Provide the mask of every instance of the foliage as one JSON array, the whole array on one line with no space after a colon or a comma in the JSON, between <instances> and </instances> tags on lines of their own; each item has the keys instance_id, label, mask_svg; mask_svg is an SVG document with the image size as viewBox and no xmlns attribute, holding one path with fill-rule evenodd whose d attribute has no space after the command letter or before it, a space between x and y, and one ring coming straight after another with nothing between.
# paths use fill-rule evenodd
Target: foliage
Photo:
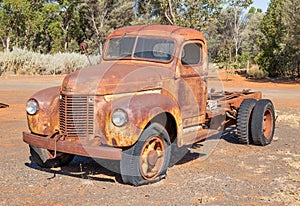
<instances>
[{"instance_id":1,"label":"foliage","mask_svg":"<svg viewBox=\"0 0 300 206\"><path fill-rule=\"evenodd\" d=\"M247 74L248 78L261 79L265 79L269 75L267 71L259 69L258 67L255 67L251 68L251 69L247 71Z\"/></svg>"},{"instance_id":2,"label":"foliage","mask_svg":"<svg viewBox=\"0 0 300 206\"><path fill-rule=\"evenodd\" d=\"M243 53L242 43L247 41L243 32L248 23L249 15L246 14L245 11L252 2L253 1L227 1L228 7L221 10L220 14L217 16L214 29L210 31L211 34L208 40L213 45L209 47L210 51L210 54L214 62L219 63L226 61L229 65L233 65L235 67L239 67L239 64L242 64L242 62L236 62L240 59L235 57Z\"/></svg>"},{"instance_id":3,"label":"foliage","mask_svg":"<svg viewBox=\"0 0 300 206\"><path fill-rule=\"evenodd\" d=\"M280 57L280 44L283 40L285 32L285 27L281 20L282 14L282 10L281 8L282 4L282 0L271 0L270 6L268 10L261 23L261 30L265 37L265 41L260 44L261 48L263 48L263 52L259 54L259 56L257 59L258 63L263 70L269 71L272 76L275 76L277 71L279 70L279 66L278 61Z\"/></svg>"},{"instance_id":4,"label":"foliage","mask_svg":"<svg viewBox=\"0 0 300 206\"><path fill-rule=\"evenodd\" d=\"M272 76L294 77L297 70L300 78L300 65L299 26L300 22L299 11L299 2L295 0L271 0L271 2L267 12L262 21L261 26L261 30L265 37L265 41L261 42L260 45L262 52L257 56L257 61L261 68L269 72L269 73Z\"/></svg>"},{"instance_id":5,"label":"foliage","mask_svg":"<svg viewBox=\"0 0 300 206\"><path fill-rule=\"evenodd\" d=\"M247 67L247 63L249 62L250 58L250 53L246 52L243 52L241 55L239 54L235 56L236 60L235 62L236 62L238 70L239 69L246 69Z\"/></svg>"},{"instance_id":6,"label":"foliage","mask_svg":"<svg viewBox=\"0 0 300 206\"><path fill-rule=\"evenodd\" d=\"M249 67L249 63L258 63L261 69L268 72L271 76L300 77L300 29L299 0L271 0L267 13L262 13L262 9L251 7L252 0L125 0L0 0L0 51L7 51L2 54L1 63L6 62L3 58L10 58L11 53L17 53L17 47L22 49L19 51L29 51L36 52L35 56L60 53L74 53L79 52L79 44L84 41L88 42L91 53L101 55L104 42L110 32L120 27L138 24L169 24L193 28L202 31L208 42L210 61L216 63L227 70ZM32 66L32 73L46 73L54 70L44 69L46 66L24 63L13 64L16 68L8 68L6 63L5 70L21 71L18 65L23 65L27 73L27 64ZM65 68L57 70L65 70Z\"/></svg>"},{"instance_id":7,"label":"foliage","mask_svg":"<svg viewBox=\"0 0 300 206\"><path fill-rule=\"evenodd\" d=\"M283 17L283 21L286 26L287 30L287 42L292 45L295 49L300 50L300 14L299 16L300 7L299 0L286 0L283 4L283 11L284 9Z\"/></svg>"},{"instance_id":8,"label":"foliage","mask_svg":"<svg viewBox=\"0 0 300 206\"><path fill-rule=\"evenodd\" d=\"M241 47L242 39L241 33L244 28L245 28L246 22L246 17L244 13L245 11L253 2L252 0L230 0L229 3L228 13L229 15L227 16L231 16L232 20L230 20L229 25L231 25L229 28L231 29L232 35L231 37L234 43L235 49L235 56L239 54L238 53Z\"/></svg>"},{"instance_id":9,"label":"foliage","mask_svg":"<svg viewBox=\"0 0 300 206\"><path fill-rule=\"evenodd\" d=\"M300 13L299 15L300 7L299 0L286 0L283 5L283 10L285 11L283 14L283 21L286 26L287 30L286 39L286 50L290 52L283 54L287 55L288 59L287 60L286 67L290 72L292 77L296 77L296 72L299 79L300 77Z\"/></svg>"},{"instance_id":10,"label":"foliage","mask_svg":"<svg viewBox=\"0 0 300 206\"><path fill-rule=\"evenodd\" d=\"M38 52L47 53L67 52L68 51L74 52L79 51L79 44L85 40L98 44L103 43L108 34L114 29L130 24L135 17L133 8L134 6L134 1L116 0L86 0L82 1L76 0L59 0L55 1L39 0L40 1L32 0L25 1L19 0L2 0L0 3L0 38L3 50L9 50L15 47L23 48Z\"/></svg>"},{"instance_id":11,"label":"foliage","mask_svg":"<svg viewBox=\"0 0 300 206\"><path fill-rule=\"evenodd\" d=\"M196 29L201 30L206 30L209 26L211 21L216 18L220 11L223 1L221 0L172 0L137 0L137 13L138 17L150 20L151 21L155 18L157 23L166 24L177 25Z\"/></svg>"},{"instance_id":12,"label":"foliage","mask_svg":"<svg viewBox=\"0 0 300 206\"><path fill-rule=\"evenodd\" d=\"M99 53L102 53L102 47L107 36L110 33L115 29L125 26L130 25L135 19L134 11L133 8L136 3L132 0L128 1L124 0L85 0L79 5L79 9L81 25L80 26L84 34L84 36L82 40L86 40L94 49L98 48Z\"/></svg>"},{"instance_id":13,"label":"foliage","mask_svg":"<svg viewBox=\"0 0 300 206\"><path fill-rule=\"evenodd\" d=\"M249 14L247 14L248 22L245 28L241 34L243 40L241 45L242 53L246 52L250 54L250 58L252 62L254 62L254 58L262 51L259 45L264 39L264 35L261 31L259 27L260 26L259 22L261 22L264 16L264 14L259 11L257 11L252 7L253 9L249 11Z\"/></svg>"}]
</instances>

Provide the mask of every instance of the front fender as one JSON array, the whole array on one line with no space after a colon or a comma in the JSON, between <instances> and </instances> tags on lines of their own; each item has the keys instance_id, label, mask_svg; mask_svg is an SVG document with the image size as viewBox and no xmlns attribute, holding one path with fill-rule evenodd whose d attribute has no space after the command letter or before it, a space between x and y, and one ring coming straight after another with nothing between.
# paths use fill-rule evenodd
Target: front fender
<instances>
[{"instance_id":1,"label":"front fender","mask_svg":"<svg viewBox=\"0 0 300 206\"><path fill-rule=\"evenodd\" d=\"M57 130L59 129L59 100L60 88L59 86L57 87L53 87L42 90L34 94L31 98L31 99L35 99L38 103L39 104L39 108L38 112L34 115L31 115L27 114L28 126L32 133L44 135L49 135L53 133Z\"/></svg>"},{"instance_id":2,"label":"front fender","mask_svg":"<svg viewBox=\"0 0 300 206\"><path fill-rule=\"evenodd\" d=\"M158 115L163 113L167 113L171 114L174 118L177 124L175 129L180 135L182 131L182 126L181 113L178 104L173 100L166 95L158 94L146 94L144 95L134 95L129 97L125 97L112 101L110 105L110 110L106 111L111 111L108 117L105 132L109 144L117 146L130 146L134 144L138 139L144 129L152 119ZM111 116L113 111L120 108L127 112L129 120L127 124L122 127L117 127L113 124L111 120Z\"/></svg>"}]
</instances>

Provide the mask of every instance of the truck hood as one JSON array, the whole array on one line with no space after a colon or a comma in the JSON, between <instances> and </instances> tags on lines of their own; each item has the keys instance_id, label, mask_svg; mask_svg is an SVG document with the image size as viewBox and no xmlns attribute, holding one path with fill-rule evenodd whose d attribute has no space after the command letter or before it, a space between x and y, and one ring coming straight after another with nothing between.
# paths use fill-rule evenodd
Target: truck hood
<instances>
[{"instance_id":1,"label":"truck hood","mask_svg":"<svg viewBox=\"0 0 300 206\"><path fill-rule=\"evenodd\" d=\"M132 62L124 63L117 61L119 62L106 62L98 64L98 65L85 68L70 74L65 77L62 84L61 89L62 93L78 94L101 95L116 94L121 93L141 91L152 89L160 88L162 85L162 80L167 79L174 78L175 74L169 68L159 67L154 64L138 63Z\"/></svg>"}]
</instances>

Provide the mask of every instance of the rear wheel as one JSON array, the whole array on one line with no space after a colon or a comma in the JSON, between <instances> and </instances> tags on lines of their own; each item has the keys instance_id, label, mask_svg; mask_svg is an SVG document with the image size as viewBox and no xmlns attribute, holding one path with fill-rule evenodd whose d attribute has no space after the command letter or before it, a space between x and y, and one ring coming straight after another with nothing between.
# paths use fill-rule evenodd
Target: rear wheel
<instances>
[{"instance_id":1,"label":"rear wheel","mask_svg":"<svg viewBox=\"0 0 300 206\"><path fill-rule=\"evenodd\" d=\"M257 103L253 111L253 113L251 125L251 130L254 144L259 145L266 146L264 145L270 144L273 139L275 127L275 116L274 107L271 101L267 99L262 99L257 102Z\"/></svg>"},{"instance_id":2,"label":"rear wheel","mask_svg":"<svg viewBox=\"0 0 300 206\"><path fill-rule=\"evenodd\" d=\"M158 181L163 178L167 171L170 159L170 153L171 153L169 136L167 132L163 126L157 123L152 123L149 127L144 130L140 137L138 141L135 145L128 149L123 151L122 158L120 166L123 182L137 186L152 183Z\"/></svg>"},{"instance_id":3,"label":"rear wheel","mask_svg":"<svg viewBox=\"0 0 300 206\"><path fill-rule=\"evenodd\" d=\"M244 144L248 144L252 143L251 124L252 113L257 101L256 99L250 98L248 99L244 99L240 106L237 117L237 131L238 139L239 143Z\"/></svg>"},{"instance_id":4,"label":"rear wheel","mask_svg":"<svg viewBox=\"0 0 300 206\"><path fill-rule=\"evenodd\" d=\"M34 162L38 164L41 167L47 168L51 168L60 167L68 164L73 160L74 156L74 155L69 154L65 153L57 152L57 154L56 158L51 158L51 156L55 153L46 149L35 147L30 145L30 150L31 156Z\"/></svg>"}]
</instances>

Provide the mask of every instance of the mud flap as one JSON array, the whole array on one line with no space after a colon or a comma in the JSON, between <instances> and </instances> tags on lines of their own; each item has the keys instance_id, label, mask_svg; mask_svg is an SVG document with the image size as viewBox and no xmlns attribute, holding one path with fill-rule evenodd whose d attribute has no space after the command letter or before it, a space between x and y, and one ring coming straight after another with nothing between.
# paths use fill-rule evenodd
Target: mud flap
<instances>
[{"instance_id":1,"label":"mud flap","mask_svg":"<svg viewBox=\"0 0 300 206\"><path fill-rule=\"evenodd\" d=\"M38 148L30 145L30 146L39 156L43 163L46 163L47 159L48 161L50 157L46 149Z\"/></svg>"}]
</instances>

